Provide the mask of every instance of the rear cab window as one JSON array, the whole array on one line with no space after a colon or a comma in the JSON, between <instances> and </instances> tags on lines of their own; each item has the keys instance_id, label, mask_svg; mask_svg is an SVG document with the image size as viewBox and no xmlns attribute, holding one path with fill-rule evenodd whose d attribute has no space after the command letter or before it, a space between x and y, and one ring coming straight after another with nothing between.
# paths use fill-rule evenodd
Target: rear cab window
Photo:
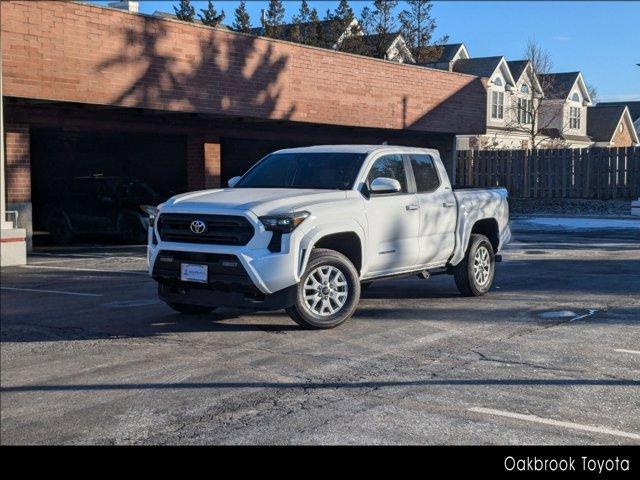
<instances>
[{"instance_id":1,"label":"rear cab window","mask_svg":"<svg viewBox=\"0 0 640 480\"><path fill-rule=\"evenodd\" d=\"M434 160L432 156L427 154L417 154L413 153L407 155L411 164L415 180L417 193L426 193L436 190L440 185L440 181Z\"/></svg>"}]
</instances>

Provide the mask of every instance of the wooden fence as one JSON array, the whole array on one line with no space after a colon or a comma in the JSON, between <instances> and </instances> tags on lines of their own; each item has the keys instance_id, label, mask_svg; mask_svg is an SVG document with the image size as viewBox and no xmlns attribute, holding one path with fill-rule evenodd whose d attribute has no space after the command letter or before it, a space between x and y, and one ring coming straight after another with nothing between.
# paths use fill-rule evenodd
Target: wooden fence
<instances>
[{"instance_id":1,"label":"wooden fence","mask_svg":"<svg viewBox=\"0 0 640 480\"><path fill-rule=\"evenodd\" d=\"M602 199L625 198L629 199L640 197L640 147L622 148L556 149L546 149L534 151L522 150L514 150L458 151L455 179L455 186L502 186L508 189L510 196L522 198L593 198Z\"/></svg>"}]
</instances>

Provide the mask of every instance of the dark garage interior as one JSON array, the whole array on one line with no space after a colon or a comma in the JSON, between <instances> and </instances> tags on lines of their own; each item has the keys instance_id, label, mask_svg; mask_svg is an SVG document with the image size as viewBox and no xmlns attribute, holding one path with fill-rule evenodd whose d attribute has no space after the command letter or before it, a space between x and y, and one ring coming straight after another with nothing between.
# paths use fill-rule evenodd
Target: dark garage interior
<instances>
[{"instance_id":1,"label":"dark garage interior","mask_svg":"<svg viewBox=\"0 0 640 480\"><path fill-rule=\"evenodd\" d=\"M119 132L94 132L68 131L61 129L31 129L31 169L33 216L35 230L45 230L48 207L56 201L58 195L73 178L84 176L100 175L130 178L144 182L157 192L164 198L187 190L186 157L186 137L176 135L161 135Z\"/></svg>"}]
</instances>

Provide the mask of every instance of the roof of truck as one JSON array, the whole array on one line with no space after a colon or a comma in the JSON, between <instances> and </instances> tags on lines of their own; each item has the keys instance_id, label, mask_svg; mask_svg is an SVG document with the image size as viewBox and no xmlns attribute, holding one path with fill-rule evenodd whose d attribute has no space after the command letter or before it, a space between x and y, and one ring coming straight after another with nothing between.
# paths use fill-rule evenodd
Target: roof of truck
<instances>
[{"instance_id":1,"label":"roof of truck","mask_svg":"<svg viewBox=\"0 0 640 480\"><path fill-rule=\"evenodd\" d=\"M279 150L276 153L302 153L306 152L331 153L359 153L368 154L377 151L383 151L387 150L395 152L436 151L433 149L391 145L316 145L314 146L291 148Z\"/></svg>"}]
</instances>

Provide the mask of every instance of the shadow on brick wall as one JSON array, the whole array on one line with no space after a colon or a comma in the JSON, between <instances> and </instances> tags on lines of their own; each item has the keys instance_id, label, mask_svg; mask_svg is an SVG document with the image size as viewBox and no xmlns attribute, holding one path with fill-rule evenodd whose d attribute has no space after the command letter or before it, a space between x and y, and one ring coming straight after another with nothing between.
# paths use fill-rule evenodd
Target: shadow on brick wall
<instances>
[{"instance_id":1,"label":"shadow on brick wall","mask_svg":"<svg viewBox=\"0 0 640 480\"><path fill-rule=\"evenodd\" d=\"M196 54L183 52L181 45L175 43L180 37L171 33L172 24L144 17L142 27L123 26L121 31L125 46L120 54L103 61L97 67L98 72L116 75L121 72L142 71L112 100L111 104L145 108L166 108L167 104L180 109L202 112L219 112L226 115L252 116L288 120L295 111L295 104L283 107L281 99L282 86L278 84L279 77L286 67L289 59L286 55L275 53L273 44L269 43L266 48L259 48L260 39L242 35L231 35L215 30L202 29L196 33L200 37Z\"/></svg>"}]
</instances>

